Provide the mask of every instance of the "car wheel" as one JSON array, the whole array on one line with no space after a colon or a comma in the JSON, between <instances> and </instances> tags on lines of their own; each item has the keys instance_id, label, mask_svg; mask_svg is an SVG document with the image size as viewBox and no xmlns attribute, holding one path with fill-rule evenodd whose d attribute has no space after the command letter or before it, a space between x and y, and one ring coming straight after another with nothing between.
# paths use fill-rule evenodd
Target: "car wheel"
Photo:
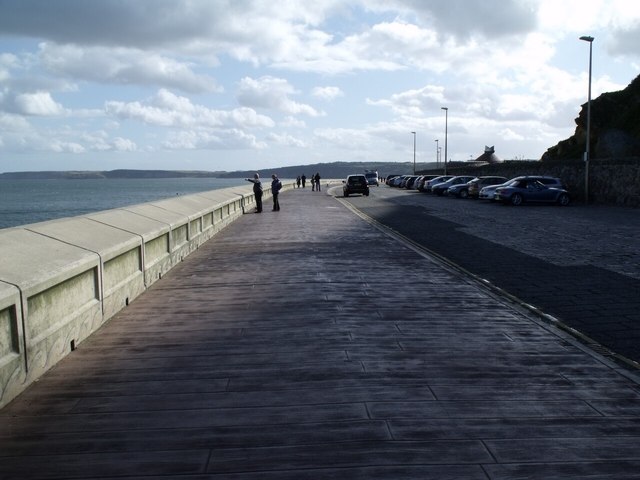
<instances>
[{"instance_id":1,"label":"car wheel","mask_svg":"<svg viewBox=\"0 0 640 480\"><path fill-rule=\"evenodd\" d=\"M522 195L516 193L512 195L510 199L510 203L515 206L518 206L522 204L523 203L523 199Z\"/></svg>"},{"instance_id":2,"label":"car wheel","mask_svg":"<svg viewBox=\"0 0 640 480\"><path fill-rule=\"evenodd\" d=\"M348 197L349 195L347 191L344 191L343 194L344 197Z\"/></svg>"},{"instance_id":3,"label":"car wheel","mask_svg":"<svg viewBox=\"0 0 640 480\"><path fill-rule=\"evenodd\" d=\"M463 189L463 190L460 191L458 195L459 197L464 199L468 198L469 194L468 195L468 190Z\"/></svg>"},{"instance_id":4,"label":"car wheel","mask_svg":"<svg viewBox=\"0 0 640 480\"><path fill-rule=\"evenodd\" d=\"M562 206L566 206L569 204L570 200L569 196L566 194L564 193L559 196L557 201L558 205Z\"/></svg>"}]
</instances>

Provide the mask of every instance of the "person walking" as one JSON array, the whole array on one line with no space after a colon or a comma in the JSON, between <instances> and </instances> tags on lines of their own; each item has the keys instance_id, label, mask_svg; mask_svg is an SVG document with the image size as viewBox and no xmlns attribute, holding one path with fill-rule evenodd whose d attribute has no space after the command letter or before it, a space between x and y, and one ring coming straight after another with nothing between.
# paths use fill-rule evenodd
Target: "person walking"
<instances>
[{"instance_id":1,"label":"person walking","mask_svg":"<svg viewBox=\"0 0 640 480\"><path fill-rule=\"evenodd\" d=\"M253 180L248 178L244 180L246 180L253 183L253 190L256 202L256 213L262 213L262 201L263 191L262 184L259 177L259 174L255 172Z\"/></svg>"},{"instance_id":2,"label":"person walking","mask_svg":"<svg viewBox=\"0 0 640 480\"><path fill-rule=\"evenodd\" d=\"M272 179L271 186L273 201L273 211L280 211L279 198L278 199L280 189L282 188L282 185L276 174L272 174Z\"/></svg>"},{"instance_id":3,"label":"person walking","mask_svg":"<svg viewBox=\"0 0 640 480\"><path fill-rule=\"evenodd\" d=\"M297 188L300 188L301 184L301 178L299 175L296 180Z\"/></svg>"},{"instance_id":4,"label":"person walking","mask_svg":"<svg viewBox=\"0 0 640 480\"><path fill-rule=\"evenodd\" d=\"M306 175L303 174L301 177L302 184L302 188L305 188L306 184Z\"/></svg>"}]
</instances>

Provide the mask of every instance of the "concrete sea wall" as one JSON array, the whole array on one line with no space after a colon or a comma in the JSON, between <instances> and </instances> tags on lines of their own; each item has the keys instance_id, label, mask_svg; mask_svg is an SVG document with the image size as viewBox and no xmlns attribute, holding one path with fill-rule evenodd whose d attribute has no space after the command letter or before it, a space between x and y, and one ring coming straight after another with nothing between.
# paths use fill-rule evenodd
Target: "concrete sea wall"
<instances>
[{"instance_id":1,"label":"concrete sea wall","mask_svg":"<svg viewBox=\"0 0 640 480\"><path fill-rule=\"evenodd\" d=\"M118 312L125 307L173 267L227 225L256 206L251 183L244 186L210 191L85 215L0 230L0 409ZM294 187L292 182L283 182L283 191ZM271 198L270 189L265 189L263 200Z\"/></svg>"}]
</instances>

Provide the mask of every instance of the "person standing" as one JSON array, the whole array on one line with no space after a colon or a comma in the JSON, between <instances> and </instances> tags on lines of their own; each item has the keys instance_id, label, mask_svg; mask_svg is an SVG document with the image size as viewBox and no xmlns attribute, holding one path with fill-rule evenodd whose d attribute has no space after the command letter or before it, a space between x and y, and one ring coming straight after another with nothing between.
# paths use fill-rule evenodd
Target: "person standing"
<instances>
[{"instance_id":1,"label":"person standing","mask_svg":"<svg viewBox=\"0 0 640 480\"><path fill-rule=\"evenodd\" d=\"M321 191L320 184L320 180L321 178L319 173L316 173L314 177L314 181L316 188L317 191Z\"/></svg>"},{"instance_id":2,"label":"person standing","mask_svg":"<svg viewBox=\"0 0 640 480\"><path fill-rule=\"evenodd\" d=\"M303 174L301 177L302 184L302 188L305 188L306 184L306 175Z\"/></svg>"},{"instance_id":3,"label":"person standing","mask_svg":"<svg viewBox=\"0 0 640 480\"><path fill-rule=\"evenodd\" d=\"M262 213L262 201L263 191L262 184L259 177L259 173L255 173L253 179L248 178L244 180L246 180L253 183L253 190L256 202L256 213Z\"/></svg>"},{"instance_id":4,"label":"person standing","mask_svg":"<svg viewBox=\"0 0 640 480\"><path fill-rule=\"evenodd\" d=\"M273 211L280 211L279 198L278 199L280 189L282 188L282 185L276 174L272 174L272 179L271 186L273 201Z\"/></svg>"},{"instance_id":5,"label":"person standing","mask_svg":"<svg viewBox=\"0 0 640 480\"><path fill-rule=\"evenodd\" d=\"M297 188L300 188L301 184L301 178L299 175L296 180Z\"/></svg>"}]
</instances>

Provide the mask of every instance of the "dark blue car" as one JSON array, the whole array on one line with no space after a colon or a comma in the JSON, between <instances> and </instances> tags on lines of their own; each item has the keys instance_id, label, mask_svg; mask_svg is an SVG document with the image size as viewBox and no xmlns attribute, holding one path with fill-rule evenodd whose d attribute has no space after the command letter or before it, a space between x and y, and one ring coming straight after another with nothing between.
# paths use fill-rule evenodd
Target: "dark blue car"
<instances>
[{"instance_id":1,"label":"dark blue car","mask_svg":"<svg viewBox=\"0 0 640 480\"><path fill-rule=\"evenodd\" d=\"M570 200L569 194L567 190L563 188L559 180L555 179L558 183L543 182L540 177L518 177L508 183L495 189L495 200L505 203L517 206L527 202L538 203L553 203L558 205L565 206L569 204Z\"/></svg>"}]
</instances>

